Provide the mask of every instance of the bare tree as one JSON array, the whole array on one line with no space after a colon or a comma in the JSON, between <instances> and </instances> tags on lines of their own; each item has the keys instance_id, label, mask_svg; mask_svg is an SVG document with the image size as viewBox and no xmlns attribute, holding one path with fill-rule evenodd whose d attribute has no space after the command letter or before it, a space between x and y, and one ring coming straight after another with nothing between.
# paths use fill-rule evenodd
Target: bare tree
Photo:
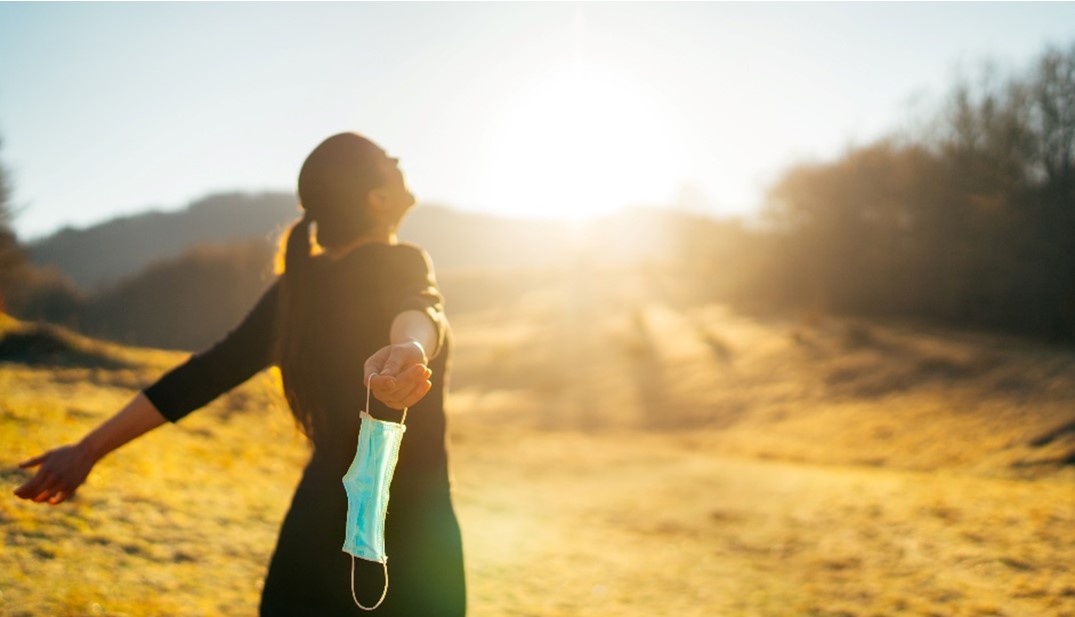
<instances>
[{"instance_id":1,"label":"bare tree","mask_svg":"<svg viewBox=\"0 0 1075 617\"><path fill-rule=\"evenodd\" d=\"M4 300L7 296L18 275L18 272L25 262L25 256L17 242L15 234L11 228L10 223L13 215L10 206L11 186L8 171L0 164L0 312L4 311L5 305Z\"/></svg>"},{"instance_id":2,"label":"bare tree","mask_svg":"<svg viewBox=\"0 0 1075 617\"><path fill-rule=\"evenodd\" d=\"M1032 76L1029 91L1033 104L1031 120L1039 148L1038 153L1046 179L1055 195L1070 199L1075 181L1075 44L1065 52L1052 47L1041 57Z\"/></svg>"},{"instance_id":3,"label":"bare tree","mask_svg":"<svg viewBox=\"0 0 1075 617\"><path fill-rule=\"evenodd\" d=\"M1050 48L1025 72L1006 77L988 60L973 78L959 77L924 134L905 133L903 139L884 138L850 150L833 162L801 164L788 170L768 192L770 210L781 236L766 280L780 281L788 301L814 303L839 312L900 314L1075 341L1075 190L1075 44L1066 52Z\"/></svg>"}]
</instances>

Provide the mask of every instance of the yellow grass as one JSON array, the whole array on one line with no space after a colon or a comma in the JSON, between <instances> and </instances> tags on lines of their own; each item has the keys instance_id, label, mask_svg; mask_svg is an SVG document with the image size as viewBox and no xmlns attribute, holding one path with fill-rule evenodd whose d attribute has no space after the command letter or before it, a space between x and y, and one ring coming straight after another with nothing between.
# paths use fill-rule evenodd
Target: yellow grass
<instances>
[{"instance_id":1,"label":"yellow grass","mask_svg":"<svg viewBox=\"0 0 1075 617\"><path fill-rule=\"evenodd\" d=\"M1075 450L1072 432L1035 448L1033 438L1075 419L1075 353L1000 337L826 318L750 317L677 291L677 278L663 271L632 272L581 268L502 295L493 283L452 315L457 344L449 406L455 498L464 531L471 615L690 616L1075 615L1075 469L1057 462ZM42 368L0 363L0 433L7 489L0 501L0 615L253 615L273 540L308 452L265 374L176 425L160 429L104 459L72 502L53 508L22 502L9 493L27 474L9 468L20 459L82 435L183 354L105 347L135 364L123 369Z\"/></svg>"}]
</instances>

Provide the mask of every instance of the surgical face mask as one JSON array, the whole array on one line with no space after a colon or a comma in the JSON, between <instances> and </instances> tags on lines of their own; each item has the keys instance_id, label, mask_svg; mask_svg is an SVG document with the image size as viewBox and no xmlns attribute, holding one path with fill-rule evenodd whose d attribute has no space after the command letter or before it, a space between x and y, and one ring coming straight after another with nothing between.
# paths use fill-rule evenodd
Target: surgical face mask
<instances>
[{"instance_id":1,"label":"surgical face mask","mask_svg":"<svg viewBox=\"0 0 1075 617\"><path fill-rule=\"evenodd\" d=\"M405 431L406 408L400 423L378 420L369 414L370 389L368 386L365 409L361 414L361 421L355 457L342 480L348 499L348 508L345 539L342 550L352 555L351 578L351 592L356 605L364 610L374 610L385 600L388 588L387 555L385 551L384 533L389 497L389 490L397 460L402 438ZM356 598L354 588L354 561L355 557L380 563L384 566L384 585L382 593L376 604L370 607L363 606Z\"/></svg>"}]
</instances>

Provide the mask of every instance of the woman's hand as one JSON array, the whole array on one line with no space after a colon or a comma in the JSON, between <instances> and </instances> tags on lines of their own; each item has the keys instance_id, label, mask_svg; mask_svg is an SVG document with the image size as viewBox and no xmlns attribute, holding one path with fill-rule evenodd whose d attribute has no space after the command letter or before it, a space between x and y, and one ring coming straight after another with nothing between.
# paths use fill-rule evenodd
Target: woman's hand
<instances>
[{"instance_id":1,"label":"woman's hand","mask_svg":"<svg viewBox=\"0 0 1075 617\"><path fill-rule=\"evenodd\" d=\"M18 464L24 469L40 466L35 476L13 491L18 497L36 502L46 502L54 505L62 502L71 497L88 476L97 459L90 454L85 447L80 444L60 447Z\"/></svg>"},{"instance_id":2,"label":"woman's hand","mask_svg":"<svg viewBox=\"0 0 1075 617\"><path fill-rule=\"evenodd\" d=\"M428 361L423 346L416 341L408 341L383 347L371 356L364 364L364 383L370 387L373 395L390 408L401 409L412 406L423 398L432 386L430 379L432 372L426 365Z\"/></svg>"}]
</instances>

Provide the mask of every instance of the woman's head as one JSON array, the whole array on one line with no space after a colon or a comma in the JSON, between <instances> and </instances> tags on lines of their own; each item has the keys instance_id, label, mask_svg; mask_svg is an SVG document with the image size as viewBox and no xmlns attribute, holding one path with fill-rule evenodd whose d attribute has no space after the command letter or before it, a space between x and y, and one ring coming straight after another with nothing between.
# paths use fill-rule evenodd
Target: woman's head
<instances>
[{"instance_id":1,"label":"woman's head","mask_svg":"<svg viewBox=\"0 0 1075 617\"><path fill-rule=\"evenodd\" d=\"M370 193L384 186L386 179L386 162L388 158L384 150L368 139L355 133L341 133L326 139L309 154L300 171L298 182L298 194L301 207L305 210L305 218L317 224L317 241L322 247L331 248L344 245L370 230L375 222L370 206Z\"/></svg>"},{"instance_id":2,"label":"woman's head","mask_svg":"<svg viewBox=\"0 0 1075 617\"><path fill-rule=\"evenodd\" d=\"M304 215L287 233L278 256L277 271L297 271L303 269L311 256L310 227L315 225L317 246L328 249L345 246L363 236L380 237L395 231L403 217L415 202L398 167L398 159L388 157L384 150L372 141L356 133L341 133L324 140L307 157L299 173L298 196Z\"/></svg>"}]
</instances>

